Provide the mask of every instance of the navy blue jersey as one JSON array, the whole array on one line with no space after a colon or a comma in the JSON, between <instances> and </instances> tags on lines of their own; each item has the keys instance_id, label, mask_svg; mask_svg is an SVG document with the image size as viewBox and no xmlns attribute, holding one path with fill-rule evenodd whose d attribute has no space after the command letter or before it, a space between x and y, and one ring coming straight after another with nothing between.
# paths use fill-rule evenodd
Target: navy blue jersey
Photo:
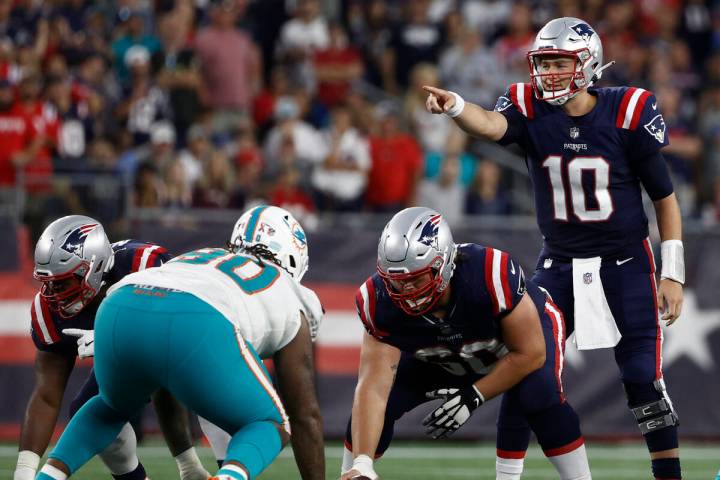
<instances>
[{"instance_id":1,"label":"navy blue jersey","mask_svg":"<svg viewBox=\"0 0 720 480\"><path fill-rule=\"evenodd\" d=\"M517 143L525 150L527 163L534 189L537 220L550 254L569 257L587 257L610 254L632 243L640 243L648 234L648 223L641 199L641 183L654 201L663 198L673 192L666 165L659 152L668 142L663 119L653 93L639 88L592 88L588 91L597 97L597 104L588 114L577 117L569 117L562 108L536 99L529 84L513 84L498 101L494 110L501 112L508 120L508 129L499 144Z\"/></svg>"},{"instance_id":2,"label":"navy blue jersey","mask_svg":"<svg viewBox=\"0 0 720 480\"><path fill-rule=\"evenodd\" d=\"M94 327L95 315L108 287L112 285L128 274L147 268L159 266L171 258L166 249L160 246L135 240L125 240L111 244L114 252L114 262L111 270L106 273L104 277L105 284L94 300L78 313L75 317L64 319L50 309L39 293L35 297L31 306L31 315L32 321L31 334L36 347L41 350L75 357L77 353L77 338L62 334L63 329L72 328L90 330Z\"/></svg>"},{"instance_id":3,"label":"navy blue jersey","mask_svg":"<svg viewBox=\"0 0 720 480\"><path fill-rule=\"evenodd\" d=\"M458 256L455 269L451 282L451 300L446 317L441 319L429 314L417 316L409 315L393 303L382 280L377 273L372 276L361 286L356 295L356 307L367 332L380 341L394 346L402 351L411 353L420 360L439 364L455 375L475 374L486 375L491 366L508 351L503 342L500 323L501 319L515 308L527 290L541 314L545 309L545 294L534 284L526 283L520 264L506 253L499 250L474 244L463 244L458 246Z\"/></svg>"}]
</instances>

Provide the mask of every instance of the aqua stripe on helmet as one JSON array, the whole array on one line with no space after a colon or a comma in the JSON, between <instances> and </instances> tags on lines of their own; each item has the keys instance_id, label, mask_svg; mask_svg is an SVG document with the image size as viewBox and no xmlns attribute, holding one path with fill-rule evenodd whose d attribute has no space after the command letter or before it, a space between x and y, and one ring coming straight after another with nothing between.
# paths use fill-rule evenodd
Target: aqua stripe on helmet
<instances>
[{"instance_id":1,"label":"aqua stripe on helmet","mask_svg":"<svg viewBox=\"0 0 720 480\"><path fill-rule=\"evenodd\" d=\"M263 211L269 207L266 205L262 205L257 207L252 211L251 216L246 228L245 232L245 236L244 240L247 242L251 242L258 223L260 217Z\"/></svg>"}]
</instances>

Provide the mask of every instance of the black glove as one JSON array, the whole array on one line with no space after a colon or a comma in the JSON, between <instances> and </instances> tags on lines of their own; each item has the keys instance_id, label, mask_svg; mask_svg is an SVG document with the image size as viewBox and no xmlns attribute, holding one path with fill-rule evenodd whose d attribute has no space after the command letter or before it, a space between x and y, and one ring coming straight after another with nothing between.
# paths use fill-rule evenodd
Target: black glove
<instances>
[{"instance_id":1,"label":"black glove","mask_svg":"<svg viewBox=\"0 0 720 480\"><path fill-rule=\"evenodd\" d=\"M433 399L444 399L445 401L441 406L432 412L423 420L423 424L426 428L426 433L436 439L445 437L453 433L463 425L477 408L484 403L484 398L474 385L470 385L461 389L455 388L445 388L426 393L427 397Z\"/></svg>"}]
</instances>

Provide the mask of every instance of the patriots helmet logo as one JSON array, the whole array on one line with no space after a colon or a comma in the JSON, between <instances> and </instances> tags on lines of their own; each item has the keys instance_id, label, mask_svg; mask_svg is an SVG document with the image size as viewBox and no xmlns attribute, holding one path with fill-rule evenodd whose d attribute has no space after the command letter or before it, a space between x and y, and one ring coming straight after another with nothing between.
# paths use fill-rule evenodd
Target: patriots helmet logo
<instances>
[{"instance_id":1,"label":"patriots helmet logo","mask_svg":"<svg viewBox=\"0 0 720 480\"><path fill-rule=\"evenodd\" d=\"M570 28L581 37L585 42L589 42L590 39L595 32L588 24L584 23L578 23Z\"/></svg>"},{"instance_id":2,"label":"patriots helmet logo","mask_svg":"<svg viewBox=\"0 0 720 480\"><path fill-rule=\"evenodd\" d=\"M71 231L60 248L70 253L82 258L83 257L84 245L85 240L89 234L98 227L98 224L87 224L78 227Z\"/></svg>"},{"instance_id":3,"label":"patriots helmet logo","mask_svg":"<svg viewBox=\"0 0 720 480\"><path fill-rule=\"evenodd\" d=\"M663 118L661 114L657 114L649 123L647 123L644 127L648 133L654 137L659 143L663 144L665 139L665 135L666 125Z\"/></svg>"},{"instance_id":4,"label":"patriots helmet logo","mask_svg":"<svg viewBox=\"0 0 720 480\"><path fill-rule=\"evenodd\" d=\"M427 222L423 227L420 235L419 242L425 245L429 246L433 246L438 249L438 240L439 226L441 219L441 215L434 215Z\"/></svg>"}]
</instances>

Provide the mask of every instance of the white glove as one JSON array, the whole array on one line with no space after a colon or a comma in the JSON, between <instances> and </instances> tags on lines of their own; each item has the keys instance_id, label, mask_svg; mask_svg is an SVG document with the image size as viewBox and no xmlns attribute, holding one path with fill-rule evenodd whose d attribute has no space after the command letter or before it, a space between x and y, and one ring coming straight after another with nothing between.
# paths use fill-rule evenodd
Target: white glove
<instances>
[{"instance_id":1,"label":"white glove","mask_svg":"<svg viewBox=\"0 0 720 480\"><path fill-rule=\"evenodd\" d=\"M32 451L25 450L20 452L19 451L17 465L14 473L13 480L34 480L36 475L37 470L40 461L40 457Z\"/></svg>"},{"instance_id":2,"label":"white glove","mask_svg":"<svg viewBox=\"0 0 720 480\"><path fill-rule=\"evenodd\" d=\"M67 335L71 336L78 337L77 343L78 347L78 355L80 359L88 358L94 356L94 330L87 330L70 328L68 329L63 329L62 332Z\"/></svg>"},{"instance_id":3,"label":"white glove","mask_svg":"<svg viewBox=\"0 0 720 480\"><path fill-rule=\"evenodd\" d=\"M426 428L426 433L436 439L445 437L453 433L463 425L477 408L485 402L484 397L474 385L470 385L461 389L455 388L445 388L426 393L427 398L434 399L442 399L446 401L438 408L425 417L423 424Z\"/></svg>"}]
</instances>

